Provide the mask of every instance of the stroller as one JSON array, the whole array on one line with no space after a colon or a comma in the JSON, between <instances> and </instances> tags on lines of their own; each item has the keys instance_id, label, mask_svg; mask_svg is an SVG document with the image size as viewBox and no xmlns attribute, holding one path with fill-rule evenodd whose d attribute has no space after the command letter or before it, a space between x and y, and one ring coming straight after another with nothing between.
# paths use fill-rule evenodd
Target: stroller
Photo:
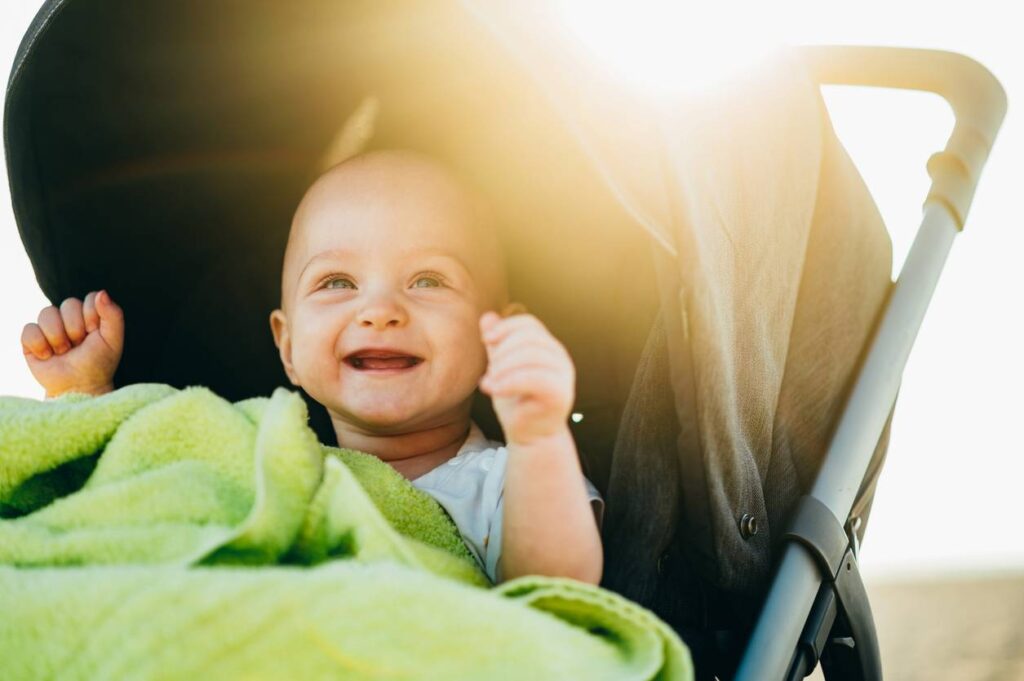
<instances>
[{"instance_id":1,"label":"stroller","mask_svg":"<svg viewBox=\"0 0 1024 681\"><path fill-rule=\"evenodd\" d=\"M4 135L15 218L42 289L51 301L106 287L131 319L116 383L204 384L233 401L287 385L265 320L280 298L278 274L292 210L343 120L366 96L377 98L380 114L372 146L420 150L462 171L491 197L503 224L512 295L542 318L573 354L579 378L573 428L586 472L606 498L604 585L651 609L678 631L693 653L698 678L797 679L821 663L828 679L881 679L877 641L856 558L882 462L900 374L953 237L962 228L977 180L1005 111L1005 96L995 79L974 61L948 53L866 48L810 48L781 53L744 79L696 101L653 102L628 95L567 47L527 4L462 2L212 1L47 0L23 40L8 84ZM817 88L823 82L934 90L952 103L958 122L946 149L928 161L933 182L919 236L894 286L889 238L869 195L831 128ZM310 402L312 424L325 443L334 443L326 414ZM496 422L482 401L475 419L496 436Z\"/></svg>"}]
</instances>

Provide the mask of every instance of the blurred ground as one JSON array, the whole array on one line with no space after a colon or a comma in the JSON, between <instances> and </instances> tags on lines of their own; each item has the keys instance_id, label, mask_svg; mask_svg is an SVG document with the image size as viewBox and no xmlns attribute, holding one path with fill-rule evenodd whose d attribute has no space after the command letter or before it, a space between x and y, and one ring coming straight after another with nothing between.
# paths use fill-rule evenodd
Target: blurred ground
<instances>
[{"instance_id":1,"label":"blurred ground","mask_svg":"<svg viewBox=\"0 0 1024 681\"><path fill-rule=\"evenodd\" d=\"M876 583L868 585L879 636L885 681L1024 681L1024 574L953 578ZM822 679L819 671L811 679Z\"/></svg>"},{"instance_id":2,"label":"blurred ground","mask_svg":"<svg viewBox=\"0 0 1024 681\"><path fill-rule=\"evenodd\" d=\"M879 633L885 679L893 681L957 681L966 680L989 681L1024 681L1024 574L969 579L920 581L903 583L876 584L871 587L872 605Z\"/></svg>"}]
</instances>

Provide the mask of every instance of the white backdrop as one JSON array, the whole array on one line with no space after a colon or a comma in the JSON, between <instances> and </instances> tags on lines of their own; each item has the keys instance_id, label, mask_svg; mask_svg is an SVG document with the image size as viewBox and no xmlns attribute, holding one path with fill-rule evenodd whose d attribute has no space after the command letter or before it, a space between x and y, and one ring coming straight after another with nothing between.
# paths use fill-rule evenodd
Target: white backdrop
<instances>
[{"instance_id":1,"label":"white backdrop","mask_svg":"<svg viewBox=\"0 0 1024 681\"><path fill-rule=\"evenodd\" d=\"M1024 226L1012 201L1023 176L1013 159L1022 152L1023 115L1015 108L1017 93L1024 92L1024 49L1012 3L978 0L969 6L962 2L795 2L775 2L769 29L781 38L800 43L857 43L945 49L964 53L985 64L1002 82L1010 98L1010 111L979 187L966 229L955 245L906 371L893 429L889 460L881 478L862 560L868 578L957 571L1024 570L1024 542L1020 530L1024 515L1018 500L1024 493L1024 443L1015 426L1024 418L1024 320ZM942 147L952 125L952 114L940 99L926 94L831 88L826 95L839 134L866 179L892 232L898 268L911 242L928 184L924 163L928 156ZM42 397L23 360L19 339L22 327L46 305L19 240L5 180L0 198L0 394ZM0 69L9 70L20 39L39 5L39 0L4 0L0 5Z\"/></svg>"}]
</instances>

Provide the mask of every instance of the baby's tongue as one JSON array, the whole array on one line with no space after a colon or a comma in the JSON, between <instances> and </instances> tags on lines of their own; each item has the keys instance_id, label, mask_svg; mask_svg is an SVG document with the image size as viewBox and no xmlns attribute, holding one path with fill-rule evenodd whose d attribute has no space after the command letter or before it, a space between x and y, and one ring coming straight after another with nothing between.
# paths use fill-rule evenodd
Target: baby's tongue
<instances>
[{"instance_id":1,"label":"baby's tongue","mask_svg":"<svg viewBox=\"0 0 1024 681\"><path fill-rule=\"evenodd\" d=\"M406 368L412 365L413 359L410 357L389 357L385 358L371 357L362 357L361 362L362 368L367 369L395 369Z\"/></svg>"}]
</instances>

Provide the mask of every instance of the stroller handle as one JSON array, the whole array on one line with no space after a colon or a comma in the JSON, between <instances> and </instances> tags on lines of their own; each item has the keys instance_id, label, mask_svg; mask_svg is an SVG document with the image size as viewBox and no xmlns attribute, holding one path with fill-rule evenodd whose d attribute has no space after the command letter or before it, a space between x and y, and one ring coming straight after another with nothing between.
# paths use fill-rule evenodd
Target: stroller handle
<instances>
[{"instance_id":1,"label":"stroller handle","mask_svg":"<svg viewBox=\"0 0 1024 681\"><path fill-rule=\"evenodd\" d=\"M933 155L927 166L933 182L925 207L921 226L904 263L824 457L809 496L831 512L833 524L852 535L847 525L854 501L896 399L901 376L955 236L962 229L977 181L1005 114L1006 100L1002 87L987 69L967 57L947 52L925 50L844 46L802 48L812 75L823 84L861 85L930 91L944 97L952 107L957 120L945 150ZM798 678L819 662L818 635L829 636L829 628L813 629L826 619L810 614L823 584L838 594L839 573L824 569L804 543L789 541L784 547L777 570L734 680L739 681ZM862 593L855 603L862 635L852 648L859 657L858 669L844 670L840 678L881 679L877 646L866 598ZM847 555L857 556L856 542L848 535ZM806 626L815 640L799 643ZM824 523L827 513L817 518Z\"/></svg>"},{"instance_id":2,"label":"stroller handle","mask_svg":"<svg viewBox=\"0 0 1024 681\"><path fill-rule=\"evenodd\" d=\"M926 203L934 201L944 204L951 212L959 229L963 228L978 180L1005 115L1007 104L1005 91L990 71L974 60L961 54L946 51L922 49L856 46L807 46L799 49L813 77L822 84L870 86L925 91L940 95L951 105L956 120L953 131L944 150L932 156L928 163L928 170L933 182Z\"/></svg>"}]
</instances>

